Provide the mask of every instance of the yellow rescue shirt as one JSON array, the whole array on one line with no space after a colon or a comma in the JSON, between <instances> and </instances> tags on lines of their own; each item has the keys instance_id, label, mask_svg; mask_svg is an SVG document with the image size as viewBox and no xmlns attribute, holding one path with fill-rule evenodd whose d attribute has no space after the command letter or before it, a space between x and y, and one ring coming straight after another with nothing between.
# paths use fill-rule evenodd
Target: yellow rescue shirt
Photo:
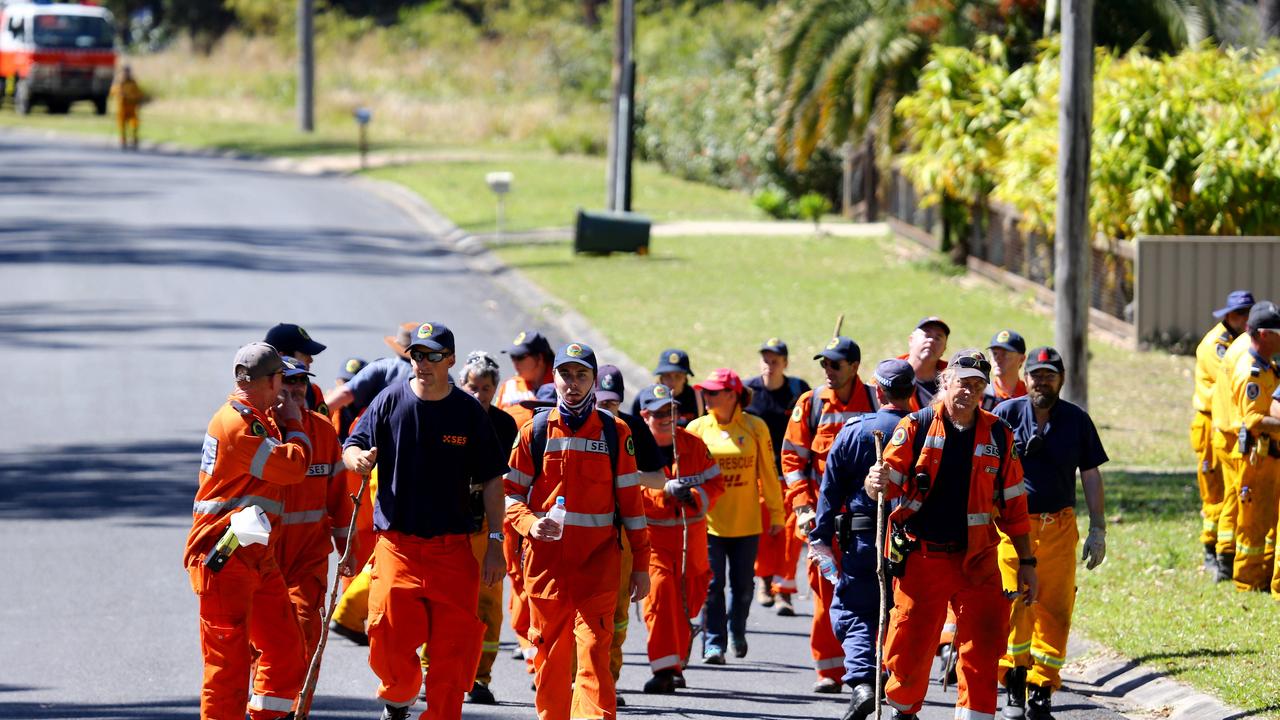
<instances>
[{"instance_id":1,"label":"yellow rescue shirt","mask_svg":"<svg viewBox=\"0 0 1280 720\"><path fill-rule=\"evenodd\" d=\"M1213 389L1225 354L1236 336L1225 324L1220 322L1213 327L1203 338L1197 347L1194 375L1195 387L1193 398L1193 407L1197 412L1212 413Z\"/></svg>"},{"instance_id":2,"label":"yellow rescue shirt","mask_svg":"<svg viewBox=\"0 0 1280 720\"><path fill-rule=\"evenodd\" d=\"M1280 371L1272 360L1255 353L1246 334L1236 341L1244 341L1244 353L1233 353L1235 342L1224 358L1224 364L1215 389L1214 423L1218 420L1218 398L1226 399L1224 434L1228 435L1227 449L1235 458L1242 455L1237 440L1240 428L1244 427L1255 440L1261 433L1259 426L1264 418L1268 416L1272 395L1280 384ZM1225 364L1227 358L1232 361L1230 366Z\"/></svg>"},{"instance_id":3,"label":"yellow rescue shirt","mask_svg":"<svg viewBox=\"0 0 1280 720\"><path fill-rule=\"evenodd\" d=\"M1251 346L1249 336L1245 334L1235 338L1222 357L1214 383L1211 406L1214 428L1216 432L1232 436L1239 432L1239 420L1231 422L1233 400L1230 388L1230 378L1241 356L1247 356Z\"/></svg>"},{"instance_id":4,"label":"yellow rescue shirt","mask_svg":"<svg viewBox=\"0 0 1280 720\"><path fill-rule=\"evenodd\" d=\"M720 424L712 413L691 421L686 430L702 439L719 466L724 480L724 493L707 515L708 533L722 537L741 537L760 534L764 529L761 524L760 499L764 498L771 524L782 525L784 520L780 487L769 430L763 420L755 416L743 413L739 407L728 424Z\"/></svg>"}]
</instances>

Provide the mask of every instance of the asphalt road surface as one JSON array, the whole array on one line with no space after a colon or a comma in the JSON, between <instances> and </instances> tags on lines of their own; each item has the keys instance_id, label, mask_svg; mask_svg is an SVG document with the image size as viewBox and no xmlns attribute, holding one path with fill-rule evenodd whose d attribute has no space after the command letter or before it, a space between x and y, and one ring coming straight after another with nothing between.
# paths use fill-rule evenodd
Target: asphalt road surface
<instances>
[{"instance_id":1,"label":"asphalt road surface","mask_svg":"<svg viewBox=\"0 0 1280 720\"><path fill-rule=\"evenodd\" d=\"M387 202L344 179L299 177L268 171L251 162L123 153L103 146L0 133L0 361L7 376L0 422L0 574L5 600L0 609L0 718L196 718L201 674L195 599L181 564L205 425L230 389L233 351L280 321L299 323L328 348L314 363L321 384L327 387L348 354L372 359L386 354L382 339L401 321L442 321L456 331L459 351L502 348L528 318L487 278L469 274L464 263ZM688 672L689 689L675 696L644 696L638 691L648 676L642 623L633 619L620 688L628 703L623 715L698 718L839 718L849 697L814 695L807 639L811 605L801 597L795 619L755 607L749 624L749 657L715 669L696 664ZM327 651L313 715L319 718L376 718L380 710L365 650L335 636ZM506 630L492 685L500 707L465 706L465 718L533 718L532 693L521 663L510 659L511 633ZM1120 717L1065 691L1056 698L1062 720ZM951 718L955 693L933 688L923 719Z\"/></svg>"}]
</instances>

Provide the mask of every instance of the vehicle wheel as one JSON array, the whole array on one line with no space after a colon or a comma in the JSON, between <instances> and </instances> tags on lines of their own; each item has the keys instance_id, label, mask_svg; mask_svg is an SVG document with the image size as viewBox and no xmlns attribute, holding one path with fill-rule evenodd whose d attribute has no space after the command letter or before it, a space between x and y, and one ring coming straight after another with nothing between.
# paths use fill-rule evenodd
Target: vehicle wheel
<instances>
[{"instance_id":1,"label":"vehicle wheel","mask_svg":"<svg viewBox=\"0 0 1280 720\"><path fill-rule=\"evenodd\" d=\"M107 96L100 96L92 98L96 114L100 116L107 114L108 104L108 100Z\"/></svg>"},{"instance_id":2,"label":"vehicle wheel","mask_svg":"<svg viewBox=\"0 0 1280 720\"><path fill-rule=\"evenodd\" d=\"M14 94L14 104L16 112L21 115L26 115L30 113L32 104L32 98L29 83L25 80L20 78L15 81Z\"/></svg>"},{"instance_id":3,"label":"vehicle wheel","mask_svg":"<svg viewBox=\"0 0 1280 720\"><path fill-rule=\"evenodd\" d=\"M66 114L70 111L71 101L63 99L49 99L46 103L49 114Z\"/></svg>"}]
</instances>

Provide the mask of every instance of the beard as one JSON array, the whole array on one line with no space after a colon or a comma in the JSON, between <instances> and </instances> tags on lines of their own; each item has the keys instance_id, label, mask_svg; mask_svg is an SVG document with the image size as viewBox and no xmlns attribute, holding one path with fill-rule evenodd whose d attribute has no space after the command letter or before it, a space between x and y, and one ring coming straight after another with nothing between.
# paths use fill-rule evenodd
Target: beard
<instances>
[{"instance_id":1,"label":"beard","mask_svg":"<svg viewBox=\"0 0 1280 720\"><path fill-rule=\"evenodd\" d=\"M1058 392L1053 390L1039 390L1033 387L1028 390L1028 394L1034 407L1042 410L1051 408L1058 400Z\"/></svg>"}]
</instances>

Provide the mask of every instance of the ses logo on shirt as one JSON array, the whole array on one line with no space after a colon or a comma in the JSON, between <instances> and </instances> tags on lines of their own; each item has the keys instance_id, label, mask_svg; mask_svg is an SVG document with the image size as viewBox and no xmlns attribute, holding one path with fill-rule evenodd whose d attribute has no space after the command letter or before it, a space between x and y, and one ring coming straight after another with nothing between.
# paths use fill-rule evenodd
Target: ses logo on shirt
<instances>
[{"instance_id":1,"label":"ses logo on shirt","mask_svg":"<svg viewBox=\"0 0 1280 720\"><path fill-rule=\"evenodd\" d=\"M465 446L467 443L467 436L463 435L443 435L442 440L445 444L457 446Z\"/></svg>"}]
</instances>

